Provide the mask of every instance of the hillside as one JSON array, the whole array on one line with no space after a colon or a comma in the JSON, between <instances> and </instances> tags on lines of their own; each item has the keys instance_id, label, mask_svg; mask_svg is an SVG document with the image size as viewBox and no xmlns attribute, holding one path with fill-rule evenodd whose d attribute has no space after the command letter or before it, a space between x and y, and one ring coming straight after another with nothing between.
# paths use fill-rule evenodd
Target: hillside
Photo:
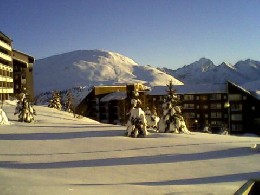
<instances>
[{"instance_id":1,"label":"hillside","mask_svg":"<svg viewBox=\"0 0 260 195\"><path fill-rule=\"evenodd\" d=\"M34 69L35 93L38 94L44 92L55 90L65 90L69 88L84 86L102 85L121 84L137 82L145 83L148 85L167 85L171 79L175 85L184 84L173 77L157 69L150 66L142 66L137 64L136 62L129 58L120 54L114 52L95 50L80 50L71 52L53 56L35 61Z\"/></svg>"}]
</instances>

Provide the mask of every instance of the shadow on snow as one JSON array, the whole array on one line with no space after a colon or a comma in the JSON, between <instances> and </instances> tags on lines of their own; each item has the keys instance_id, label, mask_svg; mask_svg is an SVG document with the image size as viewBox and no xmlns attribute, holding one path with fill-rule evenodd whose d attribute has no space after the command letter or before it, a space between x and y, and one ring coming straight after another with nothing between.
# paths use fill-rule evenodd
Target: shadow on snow
<instances>
[{"instance_id":1,"label":"shadow on snow","mask_svg":"<svg viewBox=\"0 0 260 195\"><path fill-rule=\"evenodd\" d=\"M249 149L250 148L246 148L240 147L242 148L234 148L222 150L205 152L200 153L184 154L170 154L147 156L142 156L119 158L96 159L71 161L55 162L31 163L22 163L4 162L0 162L0 167L4 168L17 169L50 169L67 168L90 167L114 166L133 165L151 164L168 163L172 163L190 161L197 161L213 159L217 159L235 157L254 155L259 155L254 152Z\"/></svg>"}]
</instances>

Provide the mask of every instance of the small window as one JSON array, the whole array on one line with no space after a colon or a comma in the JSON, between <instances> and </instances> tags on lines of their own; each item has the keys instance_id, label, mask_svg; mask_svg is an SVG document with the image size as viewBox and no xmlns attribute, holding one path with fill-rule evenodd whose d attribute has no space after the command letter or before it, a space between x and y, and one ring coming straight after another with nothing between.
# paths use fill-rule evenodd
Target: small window
<instances>
[{"instance_id":1,"label":"small window","mask_svg":"<svg viewBox=\"0 0 260 195\"><path fill-rule=\"evenodd\" d=\"M201 100L203 101L208 100L208 96L206 95L201 95L200 97L200 101Z\"/></svg>"},{"instance_id":2,"label":"small window","mask_svg":"<svg viewBox=\"0 0 260 195\"><path fill-rule=\"evenodd\" d=\"M231 114L231 120L234 121L242 121L242 114Z\"/></svg>"},{"instance_id":3,"label":"small window","mask_svg":"<svg viewBox=\"0 0 260 195\"><path fill-rule=\"evenodd\" d=\"M210 108L213 109L221 109L222 107L223 106L219 103L213 103L215 104L210 104Z\"/></svg>"},{"instance_id":4,"label":"small window","mask_svg":"<svg viewBox=\"0 0 260 195\"><path fill-rule=\"evenodd\" d=\"M229 100L234 101L238 101L242 100L242 95L240 94L229 94Z\"/></svg>"},{"instance_id":5,"label":"small window","mask_svg":"<svg viewBox=\"0 0 260 195\"><path fill-rule=\"evenodd\" d=\"M210 94L209 97L210 100L221 100L221 94Z\"/></svg>"},{"instance_id":6,"label":"small window","mask_svg":"<svg viewBox=\"0 0 260 195\"><path fill-rule=\"evenodd\" d=\"M194 109L195 107L195 105L193 104L184 104L183 107L185 109Z\"/></svg>"},{"instance_id":7,"label":"small window","mask_svg":"<svg viewBox=\"0 0 260 195\"><path fill-rule=\"evenodd\" d=\"M184 95L184 100L194 100L194 95Z\"/></svg>"},{"instance_id":8,"label":"small window","mask_svg":"<svg viewBox=\"0 0 260 195\"><path fill-rule=\"evenodd\" d=\"M231 104L231 111L242 111L242 104Z\"/></svg>"},{"instance_id":9,"label":"small window","mask_svg":"<svg viewBox=\"0 0 260 195\"><path fill-rule=\"evenodd\" d=\"M222 113L220 112L211 112L211 118L221 118L222 117Z\"/></svg>"}]
</instances>

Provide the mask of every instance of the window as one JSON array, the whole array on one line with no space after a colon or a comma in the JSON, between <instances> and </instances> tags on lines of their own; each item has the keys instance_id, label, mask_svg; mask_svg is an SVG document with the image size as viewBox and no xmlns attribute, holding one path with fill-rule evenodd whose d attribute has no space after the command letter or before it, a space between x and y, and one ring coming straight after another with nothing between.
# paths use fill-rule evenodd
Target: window
<instances>
[{"instance_id":1,"label":"window","mask_svg":"<svg viewBox=\"0 0 260 195\"><path fill-rule=\"evenodd\" d=\"M240 94L229 94L229 100L233 101L237 101L242 100L242 95Z\"/></svg>"},{"instance_id":2,"label":"window","mask_svg":"<svg viewBox=\"0 0 260 195\"><path fill-rule=\"evenodd\" d=\"M193 104L184 104L183 107L185 109L194 109L195 107L195 105Z\"/></svg>"},{"instance_id":3,"label":"window","mask_svg":"<svg viewBox=\"0 0 260 195\"><path fill-rule=\"evenodd\" d=\"M221 100L221 94L210 94L209 97L210 100Z\"/></svg>"},{"instance_id":4,"label":"window","mask_svg":"<svg viewBox=\"0 0 260 195\"><path fill-rule=\"evenodd\" d=\"M211 125L216 126L221 126L222 124L222 122L220 121L211 121Z\"/></svg>"},{"instance_id":5,"label":"window","mask_svg":"<svg viewBox=\"0 0 260 195\"><path fill-rule=\"evenodd\" d=\"M222 117L222 113L220 112L211 112L211 118L221 118Z\"/></svg>"},{"instance_id":6,"label":"window","mask_svg":"<svg viewBox=\"0 0 260 195\"><path fill-rule=\"evenodd\" d=\"M234 131L243 131L243 126L240 124L232 124L231 128L233 132Z\"/></svg>"},{"instance_id":7,"label":"window","mask_svg":"<svg viewBox=\"0 0 260 195\"><path fill-rule=\"evenodd\" d=\"M234 121L242 121L242 114L231 114L231 120Z\"/></svg>"},{"instance_id":8,"label":"window","mask_svg":"<svg viewBox=\"0 0 260 195\"><path fill-rule=\"evenodd\" d=\"M184 95L184 100L194 100L194 95Z\"/></svg>"},{"instance_id":9,"label":"window","mask_svg":"<svg viewBox=\"0 0 260 195\"><path fill-rule=\"evenodd\" d=\"M202 108L204 109L208 109L208 105L203 105Z\"/></svg>"},{"instance_id":10,"label":"window","mask_svg":"<svg viewBox=\"0 0 260 195\"><path fill-rule=\"evenodd\" d=\"M185 117L188 118L195 118L195 113L191 112L192 113L185 113Z\"/></svg>"},{"instance_id":11,"label":"window","mask_svg":"<svg viewBox=\"0 0 260 195\"><path fill-rule=\"evenodd\" d=\"M242 111L242 104L231 104L231 111Z\"/></svg>"},{"instance_id":12,"label":"window","mask_svg":"<svg viewBox=\"0 0 260 195\"><path fill-rule=\"evenodd\" d=\"M221 109L222 107L223 106L219 103L212 103L211 105L210 103L210 108L213 109Z\"/></svg>"},{"instance_id":13,"label":"window","mask_svg":"<svg viewBox=\"0 0 260 195\"><path fill-rule=\"evenodd\" d=\"M200 98L200 100L204 101L208 99L208 96L206 95L201 95Z\"/></svg>"}]
</instances>

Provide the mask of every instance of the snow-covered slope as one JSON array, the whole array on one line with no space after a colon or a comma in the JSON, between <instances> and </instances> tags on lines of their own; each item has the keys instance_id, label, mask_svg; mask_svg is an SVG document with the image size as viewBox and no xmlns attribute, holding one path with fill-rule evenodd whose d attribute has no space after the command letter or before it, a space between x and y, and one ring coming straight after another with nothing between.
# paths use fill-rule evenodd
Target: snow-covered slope
<instances>
[{"instance_id":1,"label":"snow-covered slope","mask_svg":"<svg viewBox=\"0 0 260 195\"><path fill-rule=\"evenodd\" d=\"M171 76L150 66L142 66L137 64L136 62L129 58L120 54L114 52L95 50L80 50L58 55L57 55L35 61L34 69L35 89L36 94L43 92L54 90L64 90L70 88L82 86L101 85L106 85L122 83L129 83L136 82L147 83L150 85L166 85L171 80L177 85L182 83Z\"/></svg>"},{"instance_id":2,"label":"snow-covered slope","mask_svg":"<svg viewBox=\"0 0 260 195\"><path fill-rule=\"evenodd\" d=\"M226 136L213 134L195 133L190 135L184 134L154 133L143 139L134 139L125 137L126 126L105 125L86 118L75 119L72 114L41 106L34 106L37 113L35 123L22 123L17 121L17 115L13 114L15 106L4 104L3 108L13 125L0 126L0 184L1 195L22 195L26 194L35 195L66 195L111 194L116 195L129 194L194 194L198 195L205 194L219 195L226 194L234 194L248 179L259 178L260 171L259 153L249 148L259 142L259 137Z\"/></svg>"}]
</instances>

